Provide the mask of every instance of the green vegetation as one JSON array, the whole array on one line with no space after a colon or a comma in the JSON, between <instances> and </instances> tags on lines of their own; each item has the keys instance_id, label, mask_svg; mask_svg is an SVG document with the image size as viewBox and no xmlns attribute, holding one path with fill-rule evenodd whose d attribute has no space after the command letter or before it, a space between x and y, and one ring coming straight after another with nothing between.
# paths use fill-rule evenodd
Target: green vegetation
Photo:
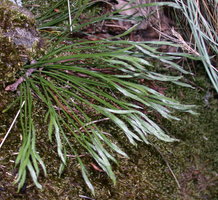
<instances>
[{"instance_id":1,"label":"green vegetation","mask_svg":"<svg viewBox=\"0 0 218 200\"><path fill-rule=\"evenodd\" d=\"M200 3L196 1L177 0L175 1L180 7L180 13L176 13L179 22L182 29L187 31L185 36L186 40L190 42L187 49L188 50L197 55L200 56L201 60L210 79L216 91L218 92L218 70L216 65L218 52L218 37L217 33L218 21L217 22L218 14L218 2L215 0L210 1L208 0L204 0ZM181 15L186 23L181 24ZM182 43L184 41L179 41Z\"/></svg>"},{"instance_id":2,"label":"green vegetation","mask_svg":"<svg viewBox=\"0 0 218 200\"><path fill-rule=\"evenodd\" d=\"M39 28L47 39L48 49L45 56L38 58L35 64L23 66L27 69L34 69L25 81L19 85L20 95L11 107L15 106L20 101L20 125L22 129L22 143L15 163L19 168L16 180L19 190L24 186L27 175L31 175L33 181L38 188L42 188L39 180L40 167L47 176L46 166L43 161L48 155L43 156L37 149L37 142L42 138L56 144L57 153L60 161L59 174L66 170L69 160L67 155L73 155L78 163L84 180L94 195L94 189L86 164L89 159L95 159L94 166L98 166L98 170L104 170L115 185L116 181L115 174L111 167L116 168L113 163L118 164L118 160L122 159L120 166L125 167L127 155L119 144L123 140L130 149L128 143L135 145L142 142L153 145L157 143L161 144L161 151L176 144L163 144L156 139L166 142L179 141L173 137L180 139L179 134L168 135L155 121L160 116L169 120L179 120L180 116L175 115L175 110L195 114L193 110L194 106L181 104L171 92L172 98L167 97L149 86L150 81L169 87L187 87L186 94L193 87L184 82L183 74L190 75L192 74L176 63L177 60L184 59L200 60L197 54L193 55L182 53L165 53L158 51L159 46L164 45L184 48L183 44L168 42L135 42L124 40L113 40L121 37L117 36L103 40L91 41L80 40L72 38L69 27L63 26L68 18L68 10L65 1L60 1L44 15L38 19ZM92 18L85 23L80 23L80 18L97 2L81 1L76 1L71 9L73 32L82 32L85 27L101 21L113 19L117 11ZM215 87L217 75L215 70L210 77ZM183 9L179 3L160 3ZM206 61L202 63L209 69L208 63L211 58L206 54ZM107 125L116 127L114 131L107 132ZM133 29L125 31L122 36L128 35ZM54 8L61 8L63 12L54 12ZM169 128L171 134L176 128L176 122L173 129ZM187 104L193 104L197 102L187 102ZM181 151L182 158L186 154ZM146 84L141 84L142 79ZM158 162L153 165L158 167ZM153 162L147 158L147 162ZM153 168L153 172L159 169ZM145 176L149 177L144 170ZM200 56L205 52L201 51ZM170 122L165 122L166 126ZM80 155L88 155L88 157Z\"/></svg>"}]
</instances>

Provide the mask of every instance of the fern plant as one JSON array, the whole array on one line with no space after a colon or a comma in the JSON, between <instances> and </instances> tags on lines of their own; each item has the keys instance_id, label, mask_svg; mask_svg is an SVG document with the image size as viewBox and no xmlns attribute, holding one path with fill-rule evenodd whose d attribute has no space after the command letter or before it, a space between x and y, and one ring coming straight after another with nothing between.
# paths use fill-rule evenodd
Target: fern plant
<instances>
[{"instance_id":1,"label":"fern plant","mask_svg":"<svg viewBox=\"0 0 218 200\"><path fill-rule=\"evenodd\" d=\"M50 42L48 53L34 63L24 67L27 71L31 69L31 73L19 86L20 94L18 98L21 107L20 122L23 132L22 144L15 164L20 167L16 181L19 189L24 185L28 171L38 189L42 187L38 180L40 165L46 176L46 168L44 163L36 149L37 122L34 116L35 109L34 104L40 104L46 111L44 117L48 130L47 134L50 141L57 144L57 153L60 159L60 174L67 164L67 152L71 151L75 155L81 169L82 175L89 189L94 193L94 189L89 178L89 174L81 157L78 156L78 149L72 143L76 143L90 155L115 184L116 178L113 172L111 162L117 163L112 151L128 158L126 153L112 141L112 136L105 135L98 123L107 120L109 120L122 130L131 144L136 145L138 141L149 144L148 135L152 135L163 141L171 142L176 140L165 133L151 118L145 109L158 113L165 118L179 120L172 114L175 110L193 113L193 105L184 105L171 98L167 97L144 84L140 84L139 80L171 82L182 86L191 87L180 80L183 76L172 76L155 72L155 64L159 63L160 68L165 66L184 74L190 74L175 62L175 60L191 55L178 53L170 54L157 51L157 47L162 44L176 46L176 44L165 42L136 42L120 40L114 41L108 39L95 41L75 41L65 34L69 28L58 25L69 18L68 11L60 13L53 13L52 9L39 19L39 30L51 29L56 31L47 32L45 36ZM74 31L82 31L83 27L94 22L113 18L113 16L106 14L100 17L94 18L85 24L78 23L80 15L94 4L87 2L81 5L81 1L77 1L77 5L73 5L70 12L73 16L72 23ZM54 7L63 6L65 1L60 1ZM68 45L62 43L68 41ZM131 31L129 29L124 35Z\"/></svg>"}]
</instances>

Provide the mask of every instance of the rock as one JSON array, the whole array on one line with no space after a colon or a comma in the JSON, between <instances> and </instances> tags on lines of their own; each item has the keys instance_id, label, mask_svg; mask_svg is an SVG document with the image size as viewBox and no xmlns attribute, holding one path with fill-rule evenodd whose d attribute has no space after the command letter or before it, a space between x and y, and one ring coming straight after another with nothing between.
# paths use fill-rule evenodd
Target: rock
<instances>
[{"instance_id":1,"label":"rock","mask_svg":"<svg viewBox=\"0 0 218 200\"><path fill-rule=\"evenodd\" d=\"M138 18L142 18L141 22L140 22L136 28L137 32L136 33L134 32L135 36L134 37L140 36L138 38L134 38L134 40L138 41L143 40L143 41L148 40L157 39L161 37L159 31L164 33L165 34L170 34L170 28L171 30L170 24L170 20L166 16L164 13L163 9L161 9L157 6L148 6L140 7L140 5L164 1L162 0L137 0L133 1L127 0L116 0L117 4L114 6L116 10L121 10L119 14L126 16ZM119 23L121 27L125 27L126 31L127 30L136 24L137 24L137 22L133 20L129 20L127 21L120 21Z\"/></svg>"},{"instance_id":2,"label":"rock","mask_svg":"<svg viewBox=\"0 0 218 200\"><path fill-rule=\"evenodd\" d=\"M22 6L22 1L20 0L9 0L12 2L20 6Z\"/></svg>"},{"instance_id":3,"label":"rock","mask_svg":"<svg viewBox=\"0 0 218 200\"><path fill-rule=\"evenodd\" d=\"M19 70L21 70L23 65L37 57L41 55L43 51L42 47L43 45L43 41L40 37L39 33L36 29L35 21L34 17L31 12L21 7L14 4L8 0L0 0L0 84L10 82L15 80L16 74Z\"/></svg>"}]
</instances>

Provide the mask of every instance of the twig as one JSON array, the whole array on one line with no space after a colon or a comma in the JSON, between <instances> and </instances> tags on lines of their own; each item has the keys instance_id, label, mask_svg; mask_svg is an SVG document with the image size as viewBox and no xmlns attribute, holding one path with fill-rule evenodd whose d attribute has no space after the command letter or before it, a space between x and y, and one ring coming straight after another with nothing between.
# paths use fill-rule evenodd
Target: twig
<instances>
[{"instance_id":1,"label":"twig","mask_svg":"<svg viewBox=\"0 0 218 200\"><path fill-rule=\"evenodd\" d=\"M69 18L70 32L74 31L73 30L72 23L71 11L70 6L70 2L71 1L67 0L68 4L68 12Z\"/></svg>"},{"instance_id":2,"label":"twig","mask_svg":"<svg viewBox=\"0 0 218 200\"><path fill-rule=\"evenodd\" d=\"M80 198L91 200L96 200L94 199L83 195L79 195Z\"/></svg>"},{"instance_id":3,"label":"twig","mask_svg":"<svg viewBox=\"0 0 218 200\"><path fill-rule=\"evenodd\" d=\"M7 86L5 89L5 91L16 91L18 87L21 83L25 81L25 79L31 75L35 70L36 72L36 69L35 68L31 68L30 70L29 68L25 74L25 76L20 77L16 82L12 84Z\"/></svg>"},{"instance_id":4,"label":"twig","mask_svg":"<svg viewBox=\"0 0 218 200\"><path fill-rule=\"evenodd\" d=\"M25 4L25 7L40 7L40 5L38 4Z\"/></svg>"},{"instance_id":5,"label":"twig","mask_svg":"<svg viewBox=\"0 0 218 200\"><path fill-rule=\"evenodd\" d=\"M25 101L23 101L23 102L15 117L12 123L7 132L0 145L0 149L8 136L13 126L16 121L18 116L21 111L21 110L25 103Z\"/></svg>"},{"instance_id":6,"label":"twig","mask_svg":"<svg viewBox=\"0 0 218 200\"><path fill-rule=\"evenodd\" d=\"M168 162L165 158L161 152L157 147L157 145L156 147L153 143L152 145L157 152L159 153L166 164L168 168L170 171L170 172L174 178L175 181L179 189L181 189L180 183L179 182L175 174L170 166Z\"/></svg>"},{"instance_id":7,"label":"twig","mask_svg":"<svg viewBox=\"0 0 218 200\"><path fill-rule=\"evenodd\" d=\"M31 68L27 70L24 76L20 77L16 82L12 84L7 86L5 89L5 91L16 91L18 87L21 83L25 81L25 78L27 78L35 71L37 70L35 68ZM38 62L35 60L33 60L29 63L31 64L35 64Z\"/></svg>"},{"instance_id":8,"label":"twig","mask_svg":"<svg viewBox=\"0 0 218 200\"><path fill-rule=\"evenodd\" d=\"M187 43L183 38L179 32L178 34L177 30L176 32L174 28L171 29L173 36L174 36L178 39L178 43L180 43L184 49L193 54L197 56L200 56L200 54L189 45Z\"/></svg>"}]
</instances>

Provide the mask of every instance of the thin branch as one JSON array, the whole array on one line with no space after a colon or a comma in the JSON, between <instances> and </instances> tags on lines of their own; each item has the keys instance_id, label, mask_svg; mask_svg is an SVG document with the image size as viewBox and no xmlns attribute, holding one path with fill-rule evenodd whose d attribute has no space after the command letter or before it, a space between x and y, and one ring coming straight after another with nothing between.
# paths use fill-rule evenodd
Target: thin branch
<instances>
[{"instance_id":1,"label":"thin branch","mask_svg":"<svg viewBox=\"0 0 218 200\"><path fill-rule=\"evenodd\" d=\"M70 0L67 0L68 4L68 12L69 18L70 32L74 31L73 30L72 23L71 11L70 6Z\"/></svg>"},{"instance_id":2,"label":"thin branch","mask_svg":"<svg viewBox=\"0 0 218 200\"><path fill-rule=\"evenodd\" d=\"M21 83L25 81L25 79L31 75L35 70L36 72L36 69L35 68L31 68L30 70L29 68L25 74L25 76L20 77L15 83L8 85L5 89L5 91L16 91L18 87Z\"/></svg>"},{"instance_id":3,"label":"thin branch","mask_svg":"<svg viewBox=\"0 0 218 200\"><path fill-rule=\"evenodd\" d=\"M175 181L179 189L181 189L181 186L177 178L170 165L169 164L169 163L158 148L157 149L157 145L156 147L153 143L152 145L154 148L160 155L166 164L168 168L170 171L170 172L174 178Z\"/></svg>"},{"instance_id":4,"label":"thin branch","mask_svg":"<svg viewBox=\"0 0 218 200\"><path fill-rule=\"evenodd\" d=\"M12 123L7 132L0 145L0 149L2 146L9 134L17 119L21 111L21 110L25 103L25 101L23 101L23 102L15 117Z\"/></svg>"}]
</instances>

